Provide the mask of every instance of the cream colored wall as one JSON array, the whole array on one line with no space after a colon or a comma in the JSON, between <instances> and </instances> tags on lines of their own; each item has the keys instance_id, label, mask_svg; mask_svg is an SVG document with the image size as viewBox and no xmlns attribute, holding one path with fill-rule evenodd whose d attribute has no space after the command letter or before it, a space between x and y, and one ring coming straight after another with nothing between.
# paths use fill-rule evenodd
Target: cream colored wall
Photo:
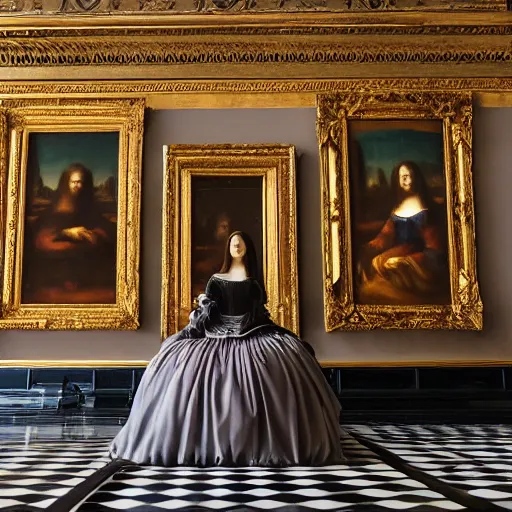
<instances>
[{"instance_id":1,"label":"cream colored wall","mask_svg":"<svg viewBox=\"0 0 512 512\"><path fill-rule=\"evenodd\" d=\"M512 167L509 162L511 155L512 109L476 108L474 114L474 164L477 228L478 268L485 313L483 332L422 332L416 331L351 333L324 333L323 321L320 216L319 166L315 130L316 111L311 109L205 110L176 110L154 111L148 115L144 146L141 294L141 330L134 332L54 332L0 331L0 360L149 360L158 349L160 325L161 209L162 181L162 145L182 143L290 143L295 145L300 156L298 174L300 305L302 335L315 347L319 359L324 361L365 362L491 360L512 360L512 273L510 269L512 220L510 191L512 187Z\"/></svg>"}]
</instances>

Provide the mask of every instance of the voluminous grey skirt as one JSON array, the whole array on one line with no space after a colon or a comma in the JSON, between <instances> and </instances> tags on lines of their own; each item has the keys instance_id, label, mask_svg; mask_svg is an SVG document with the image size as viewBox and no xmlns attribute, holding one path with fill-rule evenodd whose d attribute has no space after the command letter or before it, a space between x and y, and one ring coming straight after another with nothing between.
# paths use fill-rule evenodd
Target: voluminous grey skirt
<instances>
[{"instance_id":1,"label":"voluminous grey skirt","mask_svg":"<svg viewBox=\"0 0 512 512\"><path fill-rule=\"evenodd\" d=\"M129 419L110 446L112 458L128 459L141 464L171 466L182 465L197 466L270 466L335 464L342 459L339 421L340 405L314 358L301 341L291 334L276 327L267 327L253 332L245 337L209 337L197 339L181 339L177 336L168 338L148 366L136 394Z\"/></svg>"}]
</instances>

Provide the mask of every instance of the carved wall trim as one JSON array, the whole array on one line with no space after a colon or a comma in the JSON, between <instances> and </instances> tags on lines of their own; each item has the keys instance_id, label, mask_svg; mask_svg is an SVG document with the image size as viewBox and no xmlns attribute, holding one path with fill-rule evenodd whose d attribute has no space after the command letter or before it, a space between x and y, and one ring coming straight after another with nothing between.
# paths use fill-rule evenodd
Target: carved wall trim
<instances>
[{"instance_id":1,"label":"carved wall trim","mask_svg":"<svg viewBox=\"0 0 512 512\"><path fill-rule=\"evenodd\" d=\"M356 79L340 80L207 80L104 82L91 83L77 82L24 82L0 83L0 99L17 98L24 96L36 96L59 97L63 95L124 96L145 96L169 94L195 93L199 94L210 93L275 93L279 94L296 93L333 93L344 91L400 90L437 91L435 90L452 91L468 90L475 91L497 91L501 92L512 91L512 78L472 78L454 79L426 78L408 79L405 87L403 78L362 80Z\"/></svg>"},{"instance_id":2,"label":"carved wall trim","mask_svg":"<svg viewBox=\"0 0 512 512\"><path fill-rule=\"evenodd\" d=\"M178 38L192 36L277 36L283 39L289 36L350 36L367 35L390 36L396 35L401 36L438 36L442 35L477 36L489 36L512 35L512 23L494 24L471 23L467 24L440 24L436 23L425 25L383 24L379 24L377 19L373 24L363 23L364 19L358 18L339 25L327 26L320 24L316 26L276 26L268 25L256 26L252 25L224 26L208 26L206 23L200 27L195 26L191 27L181 26L160 28L132 26L129 30L129 38ZM18 38L22 41L35 38L43 40L54 37L65 38L79 38L85 36L91 36L110 39L127 35L125 30L119 30L115 27L101 28L95 29L93 34L89 29L74 29L70 27L55 26L50 28L11 28L7 27L0 31L0 38ZM318 20L321 21L323 17L319 16Z\"/></svg>"},{"instance_id":3,"label":"carved wall trim","mask_svg":"<svg viewBox=\"0 0 512 512\"><path fill-rule=\"evenodd\" d=\"M89 36L81 38L63 38L45 39L19 38L0 41L0 67L104 66L155 65L172 65L176 66L238 64L259 66L269 64L393 64L478 64L487 63L500 64L512 62L512 42L510 37L492 37L485 41L466 40L462 39L444 40L442 45L435 38L416 42L395 40L365 41L349 38L342 42L305 40L297 42L282 41L268 42L260 40L249 43L234 41L220 42L213 40L209 42L145 41L135 37L118 38Z\"/></svg>"},{"instance_id":4,"label":"carved wall trim","mask_svg":"<svg viewBox=\"0 0 512 512\"><path fill-rule=\"evenodd\" d=\"M121 69L130 66L131 71L151 66L151 78L184 78L216 76L232 77L231 73L219 68L226 66L245 78L268 75L274 67L279 67L279 76L283 76L283 64L288 65L287 78L321 75L334 78L344 76L361 76L360 72L349 73L339 68L371 65L384 67L394 65L403 73L421 75L412 66L424 66L426 76L447 74L457 65L480 67L473 72L474 76L484 76L490 73L486 66L493 65L498 70L496 76L512 74L512 20L506 12L475 13L455 12L448 17L440 12L417 13L394 13L383 10L370 17L355 13L289 13L253 14L242 17L229 13L220 16L183 14L175 16L163 13L154 17L111 15L81 16L76 14L67 16L52 16L0 17L0 68L9 69L4 78L23 80L28 68L38 68L38 72L55 68L74 68L74 78L79 71L81 78L107 78L103 71L110 67L116 74L108 78L130 78L118 75ZM315 66L315 74L303 73L303 65ZM387 2L394 5L398 0L357 0L363 2ZM96 75L90 70L97 67Z\"/></svg>"},{"instance_id":5,"label":"carved wall trim","mask_svg":"<svg viewBox=\"0 0 512 512\"><path fill-rule=\"evenodd\" d=\"M308 12L323 11L346 12L411 11L423 11L440 10L457 11L461 10L476 11L499 11L507 9L507 0L425 0L421 2L414 0L277 0L183 0L179 2L175 0L0 0L0 13L34 12L39 13L124 13L145 12L192 13L196 14L216 12L224 13L271 12L279 11L284 12Z\"/></svg>"}]
</instances>

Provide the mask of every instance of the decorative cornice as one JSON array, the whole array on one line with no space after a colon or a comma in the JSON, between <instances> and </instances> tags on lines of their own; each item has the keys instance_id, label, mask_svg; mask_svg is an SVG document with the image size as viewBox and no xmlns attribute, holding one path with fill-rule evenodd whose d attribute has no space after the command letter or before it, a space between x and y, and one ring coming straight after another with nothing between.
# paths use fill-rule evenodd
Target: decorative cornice
<instances>
[{"instance_id":1,"label":"decorative cornice","mask_svg":"<svg viewBox=\"0 0 512 512\"><path fill-rule=\"evenodd\" d=\"M201 80L161 81L101 82L96 83L50 82L0 83L0 99L16 98L39 95L60 97L62 95L140 96L189 93L203 94L208 93L243 93L247 94L276 93L310 93L315 94L357 91L386 90L400 90L403 86L403 79L387 79L362 80L357 79L343 80ZM407 79L407 90L428 91L458 91L463 90L512 92L512 78L467 78L461 79L427 78Z\"/></svg>"},{"instance_id":2,"label":"decorative cornice","mask_svg":"<svg viewBox=\"0 0 512 512\"><path fill-rule=\"evenodd\" d=\"M438 10L457 11L463 10L472 11L501 11L507 9L507 0L425 0L421 2L414 0L256 0L183 0L178 3L174 0L0 0L0 13L126 13L152 12L157 13L238 13L242 14L256 12L309 12L322 11L345 12L408 11L434 11Z\"/></svg>"},{"instance_id":3,"label":"decorative cornice","mask_svg":"<svg viewBox=\"0 0 512 512\"><path fill-rule=\"evenodd\" d=\"M150 38L155 43L165 44L165 38L176 38L192 36L238 36L242 37L251 36L279 36L282 40L288 36L356 36L363 35L394 36L442 36L451 35L464 36L501 36L512 35L512 23L506 24L448 24L438 25L368 24L345 24L330 26L320 24L316 26L283 26L267 25L255 26L251 24L235 26L208 26L205 22L204 26L199 26L184 27L180 26L170 27L130 27L128 35L125 29L118 29L114 27L102 27L94 30L81 28L82 29L56 27L39 29L34 27L27 29L17 27L0 29L0 39L12 38L23 42L29 39L40 39L43 43L49 38L69 38L75 40L80 37L87 36L110 39L129 35L130 39L137 38Z\"/></svg>"},{"instance_id":4,"label":"decorative cornice","mask_svg":"<svg viewBox=\"0 0 512 512\"><path fill-rule=\"evenodd\" d=\"M512 20L506 12L477 13L455 12L448 17L442 12L391 12L385 9L369 16L361 13L332 12L304 13L291 12L247 13L243 16L230 13L218 15L196 13L151 16L93 15L0 17L0 67L9 68L7 78L17 80L24 79L23 70L27 68L49 69L59 67L73 67L84 78L103 78L101 68L121 69L150 66L154 78L175 78L219 76L219 66L246 71L239 77L247 78L267 76L273 66L289 65L287 78L297 77L296 71L304 65L315 66L316 73L334 77L350 76L340 66L376 65L385 66L388 77L395 74L386 66L395 65L403 76L404 68L412 73L412 66L427 65L432 69L426 75L440 74L438 65L461 65L486 66L490 64L503 69L495 76L508 75L504 65L512 64ZM84 77L93 66L98 69L96 75ZM474 76L482 76L480 69L475 69ZM215 69L215 75L204 72L208 69ZM331 71L319 66L331 66ZM222 71L224 77L232 76Z\"/></svg>"},{"instance_id":5,"label":"decorative cornice","mask_svg":"<svg viewBox=\"0 0 512 512\"><path fill-rule=\"evenodd\" d=\"M79 37L73 38L51 38L47 39L17 38L0 41L0 67L108 66L151 65L171 65L183 67L189 65L221 65L314 64L428 64L478 64L487 63L500 64L512 62L512 47L510 38L493 38L485 47L479 42L456 39L444 41L442 45L435 39L424 41L400 41L387 39L381 42L373 40L366 41L346 39L342 42L324 42L312 41L307 38L300 42L259 40L252 42L227 41L221 42L213 40L209 42L151 40L147 41L137 37L118 38L114 37Z\"/></svg>"}]
</instances>

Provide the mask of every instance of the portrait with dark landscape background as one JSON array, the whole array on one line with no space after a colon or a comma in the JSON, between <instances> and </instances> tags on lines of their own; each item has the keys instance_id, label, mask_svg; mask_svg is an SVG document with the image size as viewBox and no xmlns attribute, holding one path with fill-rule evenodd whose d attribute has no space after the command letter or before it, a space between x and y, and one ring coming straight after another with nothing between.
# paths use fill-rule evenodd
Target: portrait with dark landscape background
<instances>
[{"instance_id":1,"label":"portrait with dark landscape background","mask_svg":"<svg viewBox=\"0 0 512 512\"><path fill-rule=\"evenodd\" d=\"M192 260L191 264L192 274L191 279L193 300L204 291L209 278L215 273L220 271L223 261L226 242L231 232L238 230L247 232L255 243L258 261L260 265L263 260L263 176L209 176L193 175L192 180L192 214L191 231L192 247L191 256ZM261 274L264 269L260 268Z\"/></svg>"},{"instance_id":2,"label":"portrait with dark landscape background","mask_svg":"<svg viewBox=\"0 0 512 512\"><path fill-rule=\"evenodd\" d=\"M118 202L119 132L33 132L29 134L26 183L21 302L26 304L116 304L116 269Z\"/></svg>"},{"instance_id":3,"label":"portrait with dark landscape background","mask_svg":"<svg viewBox=\"0 0 512 512\"><path fill-rule=\"evenodd\" d=\"M350 156L349 162L351 190L350 196L354 285L355 303L389 305L446 304L451 303L448 252L447 214L442 122L437 120L351 120L348 125ZM416 205L412 209L401 206L410 200Z\"/></svg>"}]
</instances>

